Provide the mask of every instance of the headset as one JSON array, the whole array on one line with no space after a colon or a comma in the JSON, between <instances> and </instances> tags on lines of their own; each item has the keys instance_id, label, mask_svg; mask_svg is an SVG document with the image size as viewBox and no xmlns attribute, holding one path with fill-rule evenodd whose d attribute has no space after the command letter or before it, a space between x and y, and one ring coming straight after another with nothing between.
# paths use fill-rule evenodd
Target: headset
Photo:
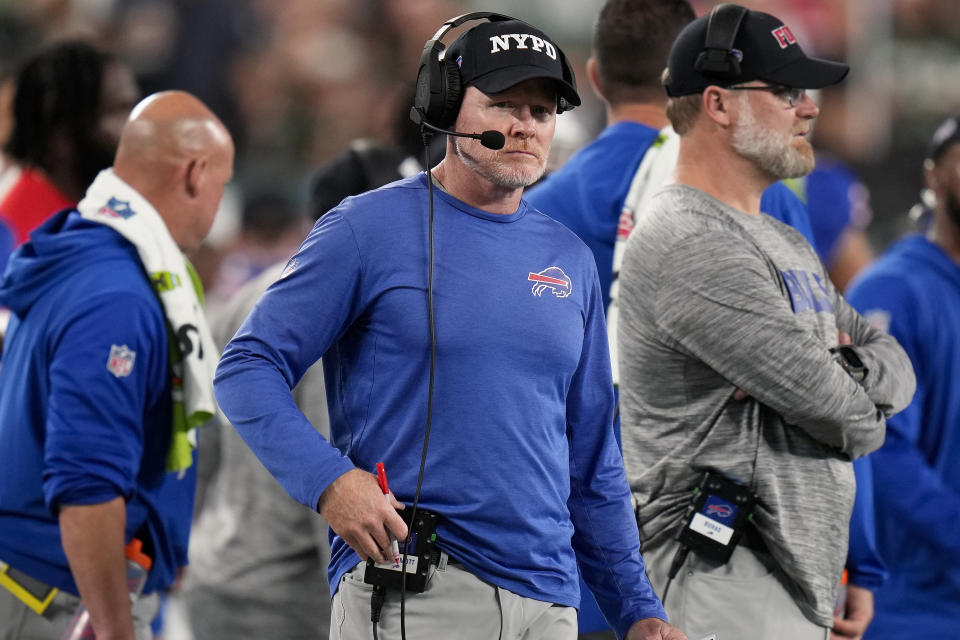
<instances>
[{"instance_id":1,"label":"headset","mask_svg":"<svg viewBox=\"0 0 960 640\"><path fill-rule=\"evenodd\" d=\"M694 64L694 69L706 76L727 81L734 81L741 76L740 62L742 54L733 47L741 24L748 11L745 7L729 3L725 3L716 6L711 12L708 18L704 48L698 56Z\"/></svg>"},{"instance_id":2,"label":"headset","mask_svg":"<svg viewBox=\"0 0 960 640\"><path fill-rule=\"evenodd\" d=\"M443 37L452 29L470 21L485 20L490 22L511 21L524 22L507 15L491 12L472 12L455 17L445 22L431 39L426 42L419 62L414 105L411 111L411 119L422 127L449 128L455 122L463 96L463 89L459 67L455 61L444 60L443 54L446 48L442 41ZM564 80L576 89L575 74L563 51L557 46ZM564 97L558 96L558 113L574 108Z\"/></svg>"}]
</instances>

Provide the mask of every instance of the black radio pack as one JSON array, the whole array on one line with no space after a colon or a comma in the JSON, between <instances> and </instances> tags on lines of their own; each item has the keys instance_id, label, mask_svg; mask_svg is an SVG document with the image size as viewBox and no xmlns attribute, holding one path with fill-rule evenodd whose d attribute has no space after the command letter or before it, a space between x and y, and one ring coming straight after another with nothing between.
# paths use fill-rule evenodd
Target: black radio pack
<instances>
[{"instance_id":1,"label":"black radio pack","mask_svg":"<svg viewBox=\"0 0 960 640\"><path fill-rule=\"evenodd\" d=\"M406 541L399 541L400 561L406 560L406 591L417 593L425 591L429 568L439 560L440 550L435 546L438 514L421 508L416 509L415 522L410 522L414 512L409 506L405 509L396 511L407 524L409 534ZM364 583L401 590L404 574L401 564L391 562L377 563L368 558L364 576Z\"/></svg>"},{"instance_id":2,"label":"black radio pack","mask_svg":"<svg viewBox=\"0 0 960 640\"><path fill-rule=\"evenodd\" d=\"M694 498L677 538L681 545L694 551L703 558L722 564L728 561L752 517L756 497L747 487L716 473L707 472L698 488L694 490Z\"/></svg>"}]
</instances>

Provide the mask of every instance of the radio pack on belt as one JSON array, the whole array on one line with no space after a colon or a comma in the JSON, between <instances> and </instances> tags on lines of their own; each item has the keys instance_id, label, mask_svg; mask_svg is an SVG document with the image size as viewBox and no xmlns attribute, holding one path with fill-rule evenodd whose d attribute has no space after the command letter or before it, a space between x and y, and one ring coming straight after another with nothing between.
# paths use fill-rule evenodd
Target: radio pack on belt
<instances>
[{"instance_id":1,"label":"radio pack on belt","mask_svg":"<svg viewBox=\"0 0 960 640\"><path fill-rule=\"evenodd\" d=\"M408 540L399 542L401 562L406 552L406 591L417 593L425 591L429 568L439 560L440 550L435 545L438 514L421 508L416 509L416 522L411 522L412 509L408 507L403 510L398 510L398 514L403 518L409 528ZM400 589L402 584L402 567L391 562L375 563L368 558L364 576L364 583L379 586Z\"/></svg>"},{"instance_id":2,"label":"radio pack on belt","mask_svg":"<svg viewBox=\"0 0 960 640\"><path fill-rule=\"evenodd\" d=\"M677 537L682 546L688 547L702 557L722 564L728 561L753 514L753 509L756 499L753 493L745 486L712 472L708 472L699 486L694 492L694 498L684 524Z\"/></svg>"}]
</instances>

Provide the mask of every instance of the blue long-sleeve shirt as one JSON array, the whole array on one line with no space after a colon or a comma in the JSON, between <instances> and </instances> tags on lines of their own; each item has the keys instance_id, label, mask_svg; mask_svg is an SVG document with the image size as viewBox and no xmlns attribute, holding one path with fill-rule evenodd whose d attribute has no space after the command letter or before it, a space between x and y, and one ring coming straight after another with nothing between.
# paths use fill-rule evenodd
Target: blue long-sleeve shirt
<instances>
[{"instance_id":1,"label":"blue long-sleeve shirt","mask_svg":"<svg viewBox=\"0 0 960 640\"><path fill-rule=\"evenodd\" d=\"M592 256L576 236L523 201L513 215L492 214L469 206L435 189L435 304L437 353L432 425L420 504L441 514L437 544L481 578L524 596L569 606L580 605L577 564L621 635L637 619L665 615L645 576L627 482L611 425L614 403L600 289ZM219 403L245 440L294 498L313 508L329 484L352 467L371 470L384 461L396 498L410 504L415 490L426 420L430 345L427 309L427 184L423 174L345 201L319 221L281 277L264 295L224 352L214 385ZM318 435L295 406L289 391L310 364L323 356L330 416L330 443ZM360 561L343 540L334 535L329 575L334 592L343 573Z\"/></svg>"},{"instance_id":2,"label":"blue long-sleeve shirt","mask_svg":"<svg viewBox=\"0 0 960 640\"><path fill-rule=\"evenodd\" d=\"M865 637L876 639L907 637L952 638L960 627L960 429L960 397L957 382L960 377L960 267L936 245L921 236L909 236L896 244L850 286L849 300L862 314L897 338L910 358L918 379L914 400L903 412L888 419L886 440L882 448L870 456L874 475L879 549L890 570L890 580L876 592L875 618Z\"/></svg>"}]
</instances>

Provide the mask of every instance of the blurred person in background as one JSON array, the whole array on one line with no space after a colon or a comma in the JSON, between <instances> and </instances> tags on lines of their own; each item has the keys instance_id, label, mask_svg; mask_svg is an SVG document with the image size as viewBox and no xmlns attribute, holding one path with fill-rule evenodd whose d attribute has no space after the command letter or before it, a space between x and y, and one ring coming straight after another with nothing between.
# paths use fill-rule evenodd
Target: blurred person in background
<instances>
[{"instance_id":1,"label":"blurred person in background","mask_svg":"<svg viewBox=\"0 0 960 640\"><path fill-rule=\"evenodd\" d=\"M186 560L195 486L195 456L186 431L210 419L215 409L211 383L216 352L200 304L200 293L182 252L195 249L209 230L227 182L231 179L234 151L230 135L220 122L198 99L182 91L154 94L137 105L123 129L113 168L99 173L76 208L63 210L47 220L13 256L0 284L0 301L14 313L4 346L4 366L0 374L0 443L4 472L0 482L0 638L60 638L82 599L97 637L147 640L159 603L158 592L169 587ZM124 546L136 537L152 561L141 598L131 597L125 573Z\"/></svg>"},{"instance_id":2,"label":"blurred person in background","mask_svg":"<svg viewBox=\"0 0 960 640\"><path fill-rule=\"evenodd\" d=\"M294 252L309 229L309 221L290 196L277 189L264 189L246 197L241 211L239 236L233 241L232 246L220 261L206 300L207 311L227 303L244 284L278 262L285 262Z\"/></svg>"},{"instance_id":3,"label":"blurred person in background","mask_svg":"<svg viewBox=\"0 0 960 640\"><path fill-rule=\"evenodd\" d=\"M960 117L952 116L936 130L923 165L931 212L923 233L910 235L896 243L853 283L848 296L852 304L873 323L896 338L908 353L917 375L917 392L907 409L888 420L886 442L872 456L880 549L890 570L890 579L877 593L875 620L864 636L869 640L890 640L908 637L946 639L955 637L960 627L960 389L957 382L960 378Z\"/></svg>"},{"instance_id":4,"label":"blurred person in background","mask_svg":"<svg viewBox=\"0 0 960 640\"><path fill-rule=\"evenodd\" d=\"M68 40L43 47L26 60L16 75L13 102L13 126L4 150L19 168L0 198L0 264L5 264L11 250L25 241L29 233L56 211L75 205L98 173L110 166L126 119L140 94L131 70L116 57L83 40Z\"/></svg>"},{"instance_id":5,"label":"blurred person in background","mask_svg":"<svg viewBox=\"0 0 960 640\"><path fill-rule=\"evenodd\" d=\"M822 153L817 153L816 166L808 176L784 181L807 206L814 235L814 245L833 283L841 292L845 291L854 277L874 260L874 254L866 230L872 218L868 190L851 169L839 160Z\"/></svg>"}]
</instances>

